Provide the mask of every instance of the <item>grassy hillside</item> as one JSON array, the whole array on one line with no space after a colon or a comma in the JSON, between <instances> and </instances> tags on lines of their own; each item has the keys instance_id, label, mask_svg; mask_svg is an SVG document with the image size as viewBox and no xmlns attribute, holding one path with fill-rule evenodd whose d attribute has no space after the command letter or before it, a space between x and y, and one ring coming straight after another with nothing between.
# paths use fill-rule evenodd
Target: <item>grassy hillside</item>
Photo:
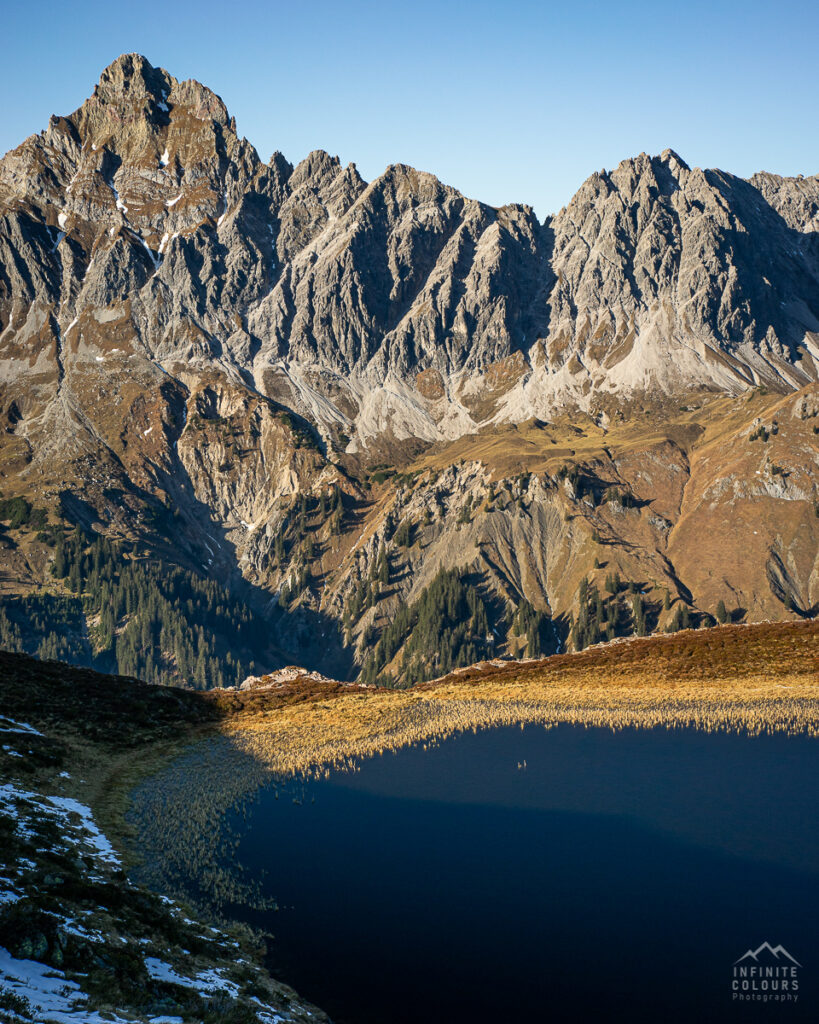
<instances>
[{"instance_id":1,"label":"grassy hillside","mask_svg":"<svg viewBox=\"0 0 819 1024\"><path fill-rule=\"evenodd\" d=\"M222 716L220 709L190 693L32 659L20 654L0 653L0 1021L9 1024L57 1019L99 1024L109 1020L147 1021L154 1018L195 1020L210 1024L271 1024L272 1020L321 1021L324 1015L303 1003L293 991L273 981L259 965L264 946L248 932L213 927L189 910L126 879L124 851L126 794L134 781Z\"/></svg>"},{"instance_id":2,"label":"grassy hillside","mask_svg":"<svg viewBox=\"0 0 819 1024\"><path fill-rule=\"evenodd\" d=\"M819 733L819 622L722 627L621 642L527 663L483 663L408 690L338 691L326 694L310 679L264 689L264 684L227 699L234 703L223 726L241 752L278 774L308 772L414 742L429 742L464 729L519 722L574 723L615 727L694 725L700 728ZM288 689L301 697L298 702L282 704ZM225 697L214 693L208 697L222 707Z\"/></svg>"},{"instance_id":3,"label":"grassy hillside","mask_svg":"<svg viewBox=\"0 0 819 1024\"><path fill-rule=\"evenodd\" d=\"M526 664L485 663L409 689L365 689L308 676L289 678L280 673L242 691L214 691L202 696L223 714L216 739L180 759L140 791L135 807L143 848L148 852L150 883L168 891L189 891L191 878L206 889L208 899L219 908L256 900L252 892L241 893L219 850L233 850L237 839L226 824L262 786L272 786L298 801L304 779L337 768L354 768L360 760L411 744L430 745L460 731L528 723L549 727L566 723L615 729L693 727L698 729L819 735L819 681L816 677L818 623L725 627L620 643Z\"/></svg>"}]
</instances>

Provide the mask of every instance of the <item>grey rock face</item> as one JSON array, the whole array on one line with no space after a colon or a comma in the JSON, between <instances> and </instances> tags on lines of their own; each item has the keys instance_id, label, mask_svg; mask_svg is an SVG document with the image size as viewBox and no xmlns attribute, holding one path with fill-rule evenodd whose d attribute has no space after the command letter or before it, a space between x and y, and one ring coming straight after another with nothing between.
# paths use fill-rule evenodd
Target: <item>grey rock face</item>
<instances>
[{"instance_id":1,"label":"grey rock face","mask_svg":"<svg viewBox=\"0 0 819 1024\"><path fill-rule=\"evenodd\" d=\"M555 236L550 262L558 280L549 297L550 321L544 349L548 369L559 377L563 366L600 391L693 382L732 390L756 383L778 383L798 387L815 378L819 313L819 267L814 230L816 182L759 175L748 182L720 171L691 170L675 153L669 150L656 159L643 155L590 178L568 205L550 222Z\"/></svg>"},{"instance_id":2,"label":"grey rock face","mask_svg":"<svg viewBox=\"0 0 819 1024\"><path fill-rule=\"evenodd\" d=\"M147 365L145 372L178 377L217 370L311 419L327 440L355 451L380 437L455 438L482 422L547 414L562 405L591 408L605 396L701 386L734 392L761 382L788 390L817 378L819 363L819 180L758 174L748 182L720 171L692 170L671 150L658 157L640 156L589 178L566 208L540 225L529 206L488 207L411 168L393 165L371 184L324 152L314 152L294 168L277 152L266 165L237 129L219 97L197 82L180 82L137 55L124 55L104 71L93 96L69 117L59 117L0 161L0 377L41 414L48 403L69 402L81 418L94 420L76 374L91 360L105 377L109 348Z\"/></svg>"}]
</instances>

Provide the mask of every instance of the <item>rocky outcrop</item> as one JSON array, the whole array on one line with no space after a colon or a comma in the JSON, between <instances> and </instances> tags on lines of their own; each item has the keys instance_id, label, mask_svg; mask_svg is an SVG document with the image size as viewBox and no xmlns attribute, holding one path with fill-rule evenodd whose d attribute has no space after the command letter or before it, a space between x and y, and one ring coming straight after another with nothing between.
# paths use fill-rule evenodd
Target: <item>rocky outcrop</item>
<instances>
[{"instance_id":1,"label":"rocky outcrop","mask_svg":"<svg viewBox=\"0 0 819 1024\"><path fill-rule=\"evenodd\" d=\"M554 645L569 642L583 586L594 587L613 608L613 634L636 629L635 600L639 599L649 631L665 631L687 610L694 625L712 622L721 603L729 616L753 620L812 615L819 609L819 466L817 386L778 400L757 393L749 400L714 398L700 408L666 409L663 414L601 429L586 418L577 425L545 425L539 421L478 436L417 461L415 473L386 482L363 527L320 591L320 607L333 618L344 621L359 658L365 658L373 640L430 585L440 569L459 568L480 590L496 634L483 653L487 656L521 653L521 644L510 628L510 613L526 601L549 616L554 626ZM386 555L389 575L379 580L378 563ZM376 597L361 604L361 594L369 589Z\"/></svg>"},{"instance_id":2,"label":"rocky outcrop","mask_svg":"<svg viewBox=\"0 0 819 1024\"><path fill-rule=\"evenodd\" d=\"M779 179L777 193L720 171L691 170L677 155L668 150L656 159L644 155L589 178L567 207L553 219L554 241L552 265L558 279L549 299L551 316L544 348L544 371L529 384L530 393L545 385L556 398L552 376L573 391L627 393L657 385L678 390L692 383L734 392L762 382L798 387L814 379L819 303L819 281L810 211L803 199L789 206L790 220L780 214L792 193L801 196L801 182Z\"/></svg>"}]
</instances>

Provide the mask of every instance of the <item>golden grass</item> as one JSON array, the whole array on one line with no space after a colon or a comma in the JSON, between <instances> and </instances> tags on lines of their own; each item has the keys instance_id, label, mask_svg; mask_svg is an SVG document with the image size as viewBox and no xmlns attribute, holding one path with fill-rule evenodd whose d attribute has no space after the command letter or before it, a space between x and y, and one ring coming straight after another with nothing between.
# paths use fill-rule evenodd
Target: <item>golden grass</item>
<instances>
[{"instance_id":1,"label":"golden grass","mask_svg":"<svg viewBox=\"0 0 819 1024\"><path fill-rule=\"evenodd\" d=\"M349 691L339 687L315 691L296 703L282 692L256 691L223 722L222 730L238 748L277 775L305 774L330 765L346 765L389 749L443 738L458 731L527 722L548 725L563 723L614 728L663 726L793 733L819 735L819 622L727 627L617 643L527 664L488 663L410 690Z\"/></svg>"},{"instance_id":2,"label":"golden grass","mask_svg":"<svg viewBox=\"0 0 819 1024\"><path fill-rule=\"evenodd\" d=\"M276 775L306 774L325 766L348 766L363 758L411 744L439 740L460 731L521 723L557 724L562 723L620 729L628 727L685 726L706 730L744 730L753 734L778 731L819 735L819 689L795 675L773 685L765 676L751 676L738 685L727 679L669 687L631 680L619 683L615 691L603 682L539 684L529 679L480 682L469 687L454 683L427 692L407 691L341 697L330 703L305 703L228 722L223 728L236 746Z\"/></svg>"},{"instance_id":3,"label":"golden grass","mask_svg":"<svg viewBox=\"0 0 819 1024\"><path fill-rule=\"evenodd\" d=\"M584 682L543 682L525 672L519 677L491 678L474 683L448 682L423 690L350 692L327 699L316 698L236 715L224 721L219 738L201 742L140 789L133 804L145 866L139 879L162 891L189 896L191 879L208 904L222 912L236 904L261 905L259 889L231 868L242 828L230 826L231 813L246 820L249 804L262 787L274 786L277 797L302 802L305 781L339 770L355 770L364 759L414 744L435 745L462 731L530 723L549 728L562 724L613 729L659 727L819 736L819 686L799 674L771 677L750 675L739 681L720 678L671 686L634 677L613 686L590 675Z\"/></svg>"},{"instance_id":4,"label":"golden grass","mask_svg":"<svg viewBox=\"0 0 819 1024\"><path fill-rule=\"evenodd\" d=\"M686 451L722 440L751 421L757 415L768 416L791 396L753 392L739 397L696 393L686 401L665 399L654 403L639 402L621 419L614 417L605 429L585 413L563 414L547 424L533 420L507 425L494 424L452 441L435 444L408 466L410 470L441 470L461 460L484 462L496 478L508 477L521 472L552 473L565 462L599 458L609 451L618 456L635 451L639 452L667 440L680 444ZM611 411L623 411L622 403L616 403Z\"/></svg>"}]
</instances>

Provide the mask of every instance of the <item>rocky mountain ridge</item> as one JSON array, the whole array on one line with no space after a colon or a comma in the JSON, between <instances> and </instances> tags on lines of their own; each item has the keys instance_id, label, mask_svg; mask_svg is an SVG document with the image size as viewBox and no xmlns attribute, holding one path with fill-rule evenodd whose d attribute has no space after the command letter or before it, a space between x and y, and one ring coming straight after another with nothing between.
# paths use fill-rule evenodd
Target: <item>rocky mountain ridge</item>
<instances>
[{"instance_id":1,"label":"rocky mountain ridge","mask_svg":"<svg viewBox=\"0 0 819 1024\"><path fill-rule=\"evenodd\" d=\"M0 208L3 212L0 326L7 355L23 346L39 377L66 374L72 362L105 353L82 318L124 323L121 351L135 353L171 374L212 365L313 420L325 435L350 435L353 449L384 433L427 440L459 436L482 422L544 416L570 403L589 409L607 397L660 387L702 386L735 392L756 384L794 388L816 379L819 180L757 175L748 182L721 171L692 170L670 149L658 157L640 156L589 178L566 208L540 225L528 206L488 207L411 168L396 164L367 185L356 170L317 150L294 168L278 153L264 165L215 94L195 82L180 82L136 55L124 55L104 71L93 96L69 117L53 117L47 130L6 155L0 166Z\"/></svg>"},{"instance_id":2,"label":"rocky mountain ridge","mask_svg":"<svg viewBox=\"0 0 819 1024\"><path fill-rule=\"evenodd\" d=\"M509 619L526 602L553 621L555 642L573 642L581 581L617 572L645 596L652 628L665 629L683 606L704 621L720 602L752 618L811 613L819 601L816 523L816 383L819 367L819 177L736 176L690 168L673 151L628 160L587 180L567 207L541 224L525 204L491 208L408 166L393 165L371 183L321 150L293 166L278 152L264 164L214 93L130 53L105 69L91 99L2 158L0 170L0 488L48 510L49 519L126 539L141 553L184 564L238 592L262 615L285 609L276 645L294 660L344 677L352 649L360 665L401 604L420 599L439 569L463 568L482 596L504 652L520 653ZM4 593L53 587L46 541L12 532L0 558ZM635 626L623 597L613 594L615 632ZM330 641L344 621L343 653Z\"/></svg>"}]
</instances>

